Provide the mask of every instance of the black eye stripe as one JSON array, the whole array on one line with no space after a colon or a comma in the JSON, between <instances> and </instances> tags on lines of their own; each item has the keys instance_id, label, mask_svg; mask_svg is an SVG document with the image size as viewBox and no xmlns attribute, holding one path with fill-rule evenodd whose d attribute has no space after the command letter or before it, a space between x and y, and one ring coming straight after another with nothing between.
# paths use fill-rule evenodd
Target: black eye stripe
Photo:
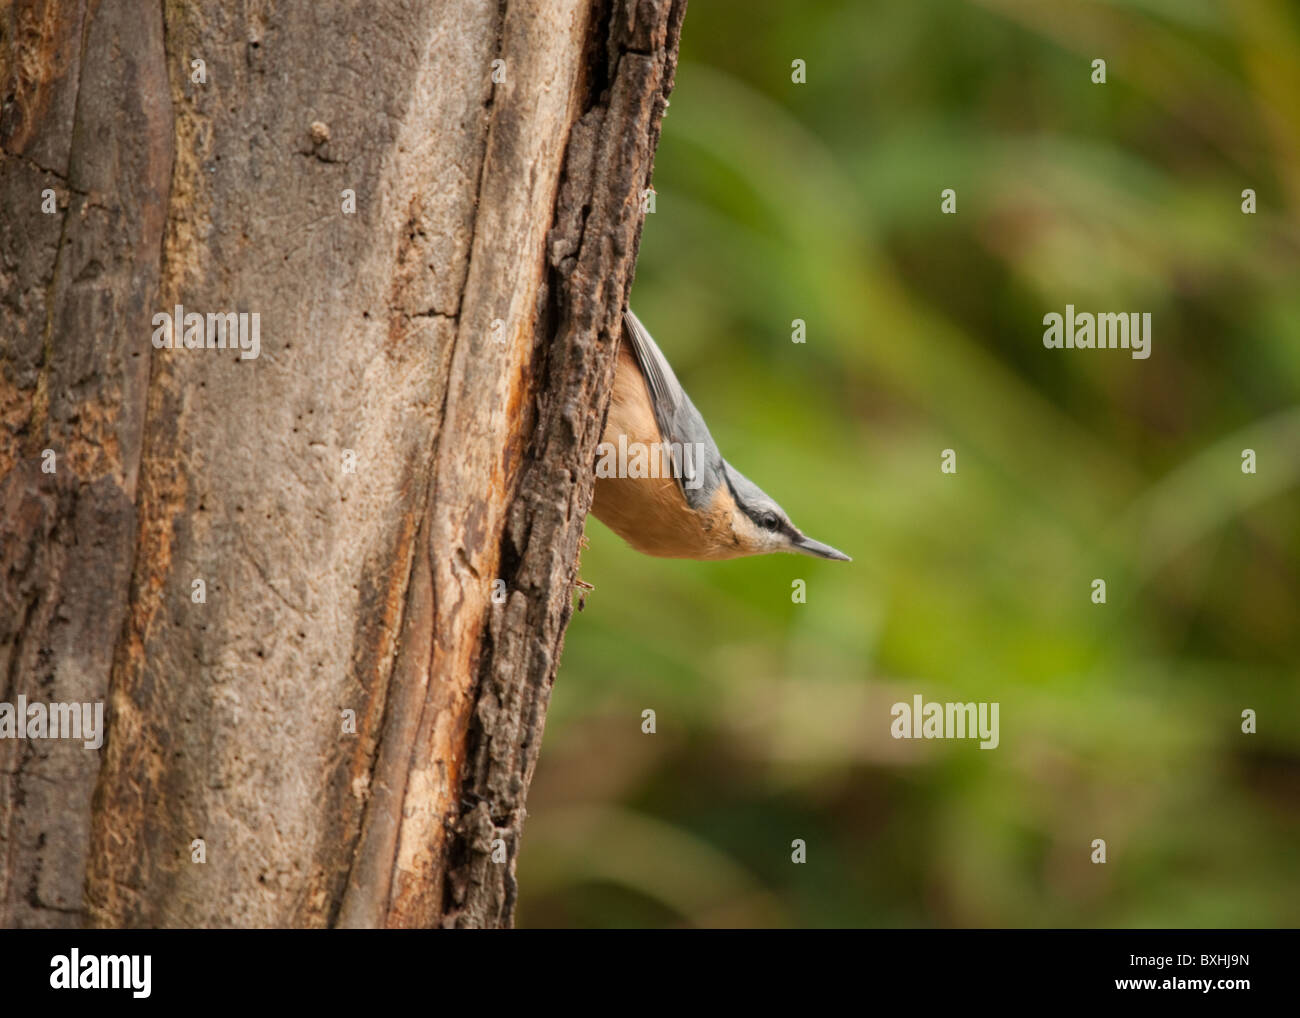
<instances>
[{"instance_id":1,"label":"black eye stripe","mask_svg":"<svg viewBox=\"0 0 1300 1018\"><path fill-rule=\"evenodd\" d=\"M779 512L769 509L757 508L742 504L741 507L744 512L756 526L762 529L780 533L789 534L791 526Z\"/></svg>"}]
</instances>

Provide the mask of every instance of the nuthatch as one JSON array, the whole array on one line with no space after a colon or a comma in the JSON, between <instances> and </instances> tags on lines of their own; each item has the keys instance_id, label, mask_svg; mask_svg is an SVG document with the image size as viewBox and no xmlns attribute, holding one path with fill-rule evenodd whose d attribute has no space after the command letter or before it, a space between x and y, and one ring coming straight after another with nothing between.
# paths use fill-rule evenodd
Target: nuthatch
<instances>
[{"instance_id":1,"label":"nuthatch","mask_svg":"<svg viewBox=\"0 0 1300 1018\"><path fill-rule=\"evenodd\" d=\"M654 556L711 560L777 552L793 552L849 562L848 555L803 535L776 502L723 459L703 418L681 386L662 352L630 308L623 315L623 330L606 426L601 445L605 468L598 460L592 514L639 551ZM607 468L618 449L619 469ZM627 470L629 449L633 468Z\"/></svg>"}]
</instances>

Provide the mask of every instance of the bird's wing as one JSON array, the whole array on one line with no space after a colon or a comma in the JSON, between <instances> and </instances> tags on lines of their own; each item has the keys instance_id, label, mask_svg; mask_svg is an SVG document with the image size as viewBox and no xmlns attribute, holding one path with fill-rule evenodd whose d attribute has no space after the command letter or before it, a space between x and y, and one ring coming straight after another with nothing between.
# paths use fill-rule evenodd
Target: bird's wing
<instances>
[{"instance_id":1,"label":"bird's wing","mask_svg":"<svg viewBox=\"0 0 1300 1018\"><path fill-rule=\"evenodd\" d=\"M722 459L702 416L688 397L662 352L630 307L624 313L624 340L629 343L649 392L655 417L663 440L669 444L679 484L689 504L697 509L707 503L721 475ZM693 451L686 464L681 461L680 449L689 446Z\"/></svg>"},{"instance_id":2,"label":"bird's wing","mask_svg":"<svg viewBox=\"0 0 1300 1018\"><path fill-rule=\"evenodd\" d=\"M670 419L677 410L685 393L659 347L630 308L624 311L625 338L629 341L652 398L652 402L657 416L662 412ZM661 430L665 428L664 420L659 420Z\"/></svg>"}]
</instances>

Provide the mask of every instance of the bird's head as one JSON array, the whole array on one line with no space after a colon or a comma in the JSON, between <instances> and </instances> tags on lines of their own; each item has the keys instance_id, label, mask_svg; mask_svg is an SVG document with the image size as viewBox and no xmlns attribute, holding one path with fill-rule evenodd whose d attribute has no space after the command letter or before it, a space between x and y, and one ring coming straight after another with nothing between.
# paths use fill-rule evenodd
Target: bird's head
<instances>
[{"instance_id":1,"label":"bird's head","mask_svg":"<svg viewBox=\"0 0 1300 1018\"><path fill-rule=\"evenodd\" d=\"M761 489L724 460L723 467L727 490L721 494L727 497L726 519L737 555L752 555L787 552L834 560L851 561L850 557L834 548L806 536L795 526L781 507Z\"/></svg>"}]
</instances>

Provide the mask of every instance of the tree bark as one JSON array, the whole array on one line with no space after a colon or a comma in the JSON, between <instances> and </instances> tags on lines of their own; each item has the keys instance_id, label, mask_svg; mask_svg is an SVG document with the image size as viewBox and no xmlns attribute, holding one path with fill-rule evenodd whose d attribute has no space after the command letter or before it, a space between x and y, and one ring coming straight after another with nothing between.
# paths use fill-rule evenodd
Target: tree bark
<instances>
[{"instance_id":1,"label":"tree bark","mask_svg":"<svg viewBox=\"0 0 1300 1018\"><path fill-rule=\"evenodd\" d=\"M389 0L371 2L12 0L0 15L0 703L105 702L108 735L98 752L66 739L0 739L0 926L508 926L524 808L570 608L591 479L659 127L672 81L685 0ZM154 347L154 313L258 313L261 352Z\"/></svg>"}]
</instances>

